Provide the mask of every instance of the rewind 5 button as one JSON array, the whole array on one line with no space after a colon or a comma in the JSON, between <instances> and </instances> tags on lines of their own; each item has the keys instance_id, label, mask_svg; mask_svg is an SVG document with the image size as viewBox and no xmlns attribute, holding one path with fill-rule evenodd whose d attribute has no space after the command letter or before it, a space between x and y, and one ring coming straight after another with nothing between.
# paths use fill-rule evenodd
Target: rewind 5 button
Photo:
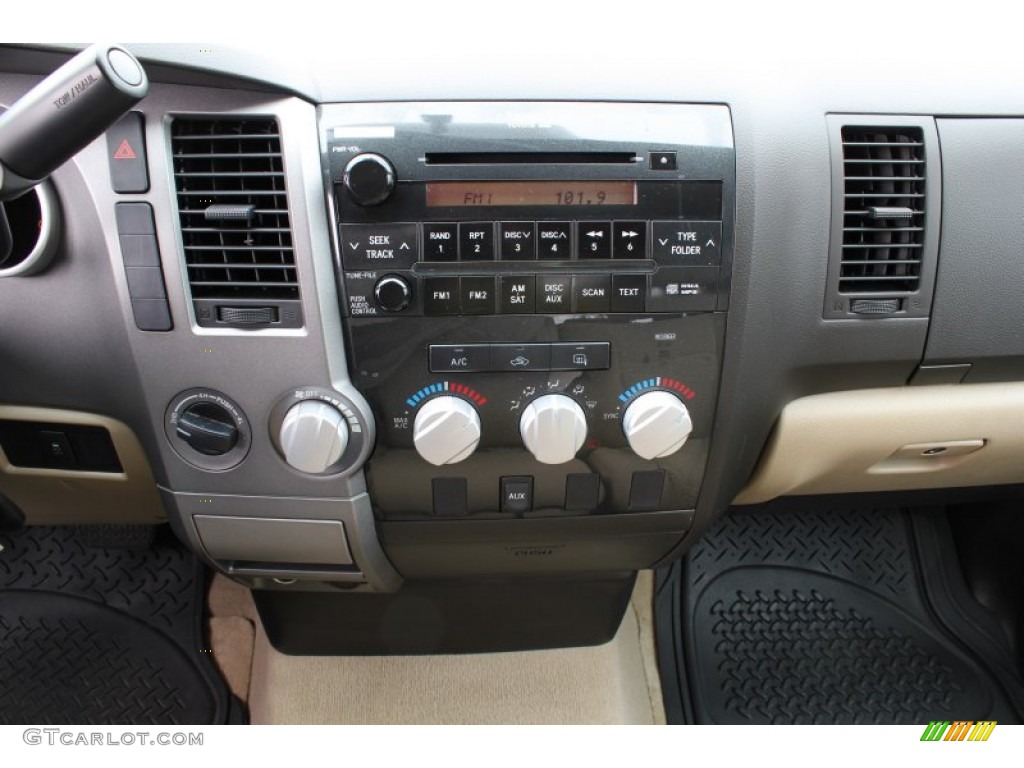
<instances>
[{"instance_id":1,"label":"rewind 5 button","mask_svg":"<svg viewBox=\"0 0 1024 768\"><path fill-rule=\"evenodd\" d=\"M611 258L612 252L611 222L590 222L582 221L577 223L577 237L578 259L606 259Z\"/></svg>"}]
</instances>

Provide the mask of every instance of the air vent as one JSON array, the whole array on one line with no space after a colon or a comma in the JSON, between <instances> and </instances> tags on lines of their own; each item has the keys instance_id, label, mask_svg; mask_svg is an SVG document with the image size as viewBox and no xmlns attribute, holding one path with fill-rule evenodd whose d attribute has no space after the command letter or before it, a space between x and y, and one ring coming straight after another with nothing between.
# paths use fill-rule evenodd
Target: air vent
<instances>
[{"instance_id":1,"label":"air vent","mask_svg":"<svg viewBox=\"0 0 1024 768\"><path fill-rule=\"evenodd\" d=\"M927 315L935 269L936 236L928 205L938 206L938 153L930 151L935 145L934 122L929 118L872 118L856 124L857 117L830 116L834 133L834 170L832 262L830 266L830 298L826 306L826 316L856 315L877 317L896 314Z\"/></svg>"},{"instance_id":2,"label":"air vent","mask_svg":"<svg viewBox=\"0 0 1024 768\"><path fill-rule=\"evenodd\" d=\"M268 117L224 118L175 118L171 128L172 157L184 254L197 322L204 326L260 327L273 326L295 327L301 325L298 282L290 223L280 136L276 119ZM250 318L277 318L263 322L247 322Z\"/></svg>"}]
</instances>

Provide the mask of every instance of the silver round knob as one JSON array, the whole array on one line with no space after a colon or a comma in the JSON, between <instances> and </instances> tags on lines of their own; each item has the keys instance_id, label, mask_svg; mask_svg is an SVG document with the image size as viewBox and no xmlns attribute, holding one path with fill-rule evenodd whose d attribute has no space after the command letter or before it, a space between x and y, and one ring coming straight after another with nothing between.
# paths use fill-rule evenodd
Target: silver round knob
<instances>
[{"instance_id":1,"label":"silver round knob","mask_svg":"<svg viewBox=\"0 0 1024 768\"><path fill-rule=\"evenodd\" d=\"M288 464L300 471L311 474L323 474L340 460L348 444L349 430L344 415L330 404L319 400L304 400L290 407L285 416L280 429L279 441L284 457Z\"/></svg>"},{"instance_id":2,"label":"silver round knob","mask_svg":"<svg viewBox=\"0 0 1024 768\"><path fill-rule=\"evenodd\" d=\"M540 397L526 406L520 420L520 434L525 445L538 461L547 464L561 464L572 460L583 444L587 435L587 425L585 413L576 401L566 395L554 394Z\"/></svg>"},{"instance_id":3,"label":"silver round knob","mask_svg":"<svg viewBox=\"0 0 1024 768\"><path fill-rule=\"evenodd\" d=\"M687 408L679 398L667 392L658 391L642 394L628 406L623 417L623 430L632 450L641 457L648 460L670 455L682 448L694 427Z\"/></svg>"},{"instance_id":4,"label":"silver round knob","mask_svg":"<svg viewBox=\"0 0 1024 768\"><path fill-rule=\"evenodd\" d=\"M414 422L413 437L416 450L423 459L436 466L457 463L469 457L478 446L481 434L481 422L476 409L465 400L451 396L442 396L428 401L419 409Z\"/></svg>"}]
</instances>

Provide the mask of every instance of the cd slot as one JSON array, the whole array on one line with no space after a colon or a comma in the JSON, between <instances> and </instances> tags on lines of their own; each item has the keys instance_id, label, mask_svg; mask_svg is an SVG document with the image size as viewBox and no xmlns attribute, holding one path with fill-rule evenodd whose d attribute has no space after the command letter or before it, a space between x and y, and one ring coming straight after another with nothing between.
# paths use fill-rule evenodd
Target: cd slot
<instances>
[{"instance_id":1,"label":"cd slot","mask_svg":"<svg viewBox=\"0 0 1024 768\"><path fill-rule=\"evenodd\" d=\"M629 165L641 162L642 158L634 152L426 152L425 163L430 166L449 165L523 165L532 164L555 165Z\"/></svg>"}]
</instances>

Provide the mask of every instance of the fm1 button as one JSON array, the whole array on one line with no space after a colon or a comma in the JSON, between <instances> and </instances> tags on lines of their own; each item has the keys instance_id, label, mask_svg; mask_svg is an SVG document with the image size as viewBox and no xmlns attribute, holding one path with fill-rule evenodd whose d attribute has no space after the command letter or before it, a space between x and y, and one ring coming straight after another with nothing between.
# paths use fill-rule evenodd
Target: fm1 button
<instances>
[{"instance_id":1,"label":"fm1 button","mask_svg":"<svg viewBox=\"0 0 1024 768\"><path fill-rule=\"evenodd\" d=\"M424 282L423 301L424 315L458 315L460 311L459 293L460 285L458 277L445 277L443 278L427 278Z\"/></svg>"},{"instance_id":2,"label":"fm1 button","mask_svg":"<svg viewBox=\"0 0 1024 768\"><path fill-rule=\"evenodd\" d=\"M488 344L476 344L472 345L429 345L429 370L434 373L480 372L489 370L490 361L490 350Z\"/></svg>"},{"instance_id":3,"label":"fm1 button","mask_svg":"<svg viewBox=\"0 0 1024 768\"><path fill-rule=\"evenodd\" d=\"M526 476L521 477L501 477L501 511L511 513L523 513L531 510L533 505L533 478Z\"/></svg>"},{"instance_id":4,"label":"fm1 button","mask_svg":"<svg viewBox=\"0 0 1024 768\"><path fill-rule=\"evenodd\" d=\"M538 258L544 260L568 260L572 258L571 239L572 226L570 222L542 222L537 223L537 238Z\"/></svg>"},{"instance_id":5,"label":"fm1 button","mask_svg":"<svg viewBox=\"0 0 1024 768\"><path fill-rule=\"evenodd\" d=\"M661 264L676 266L703 265L718 265L720 261L721 222L658 221L653 223L653 237L652 250L654 258Z\"/></svg>"}]
</instances>

